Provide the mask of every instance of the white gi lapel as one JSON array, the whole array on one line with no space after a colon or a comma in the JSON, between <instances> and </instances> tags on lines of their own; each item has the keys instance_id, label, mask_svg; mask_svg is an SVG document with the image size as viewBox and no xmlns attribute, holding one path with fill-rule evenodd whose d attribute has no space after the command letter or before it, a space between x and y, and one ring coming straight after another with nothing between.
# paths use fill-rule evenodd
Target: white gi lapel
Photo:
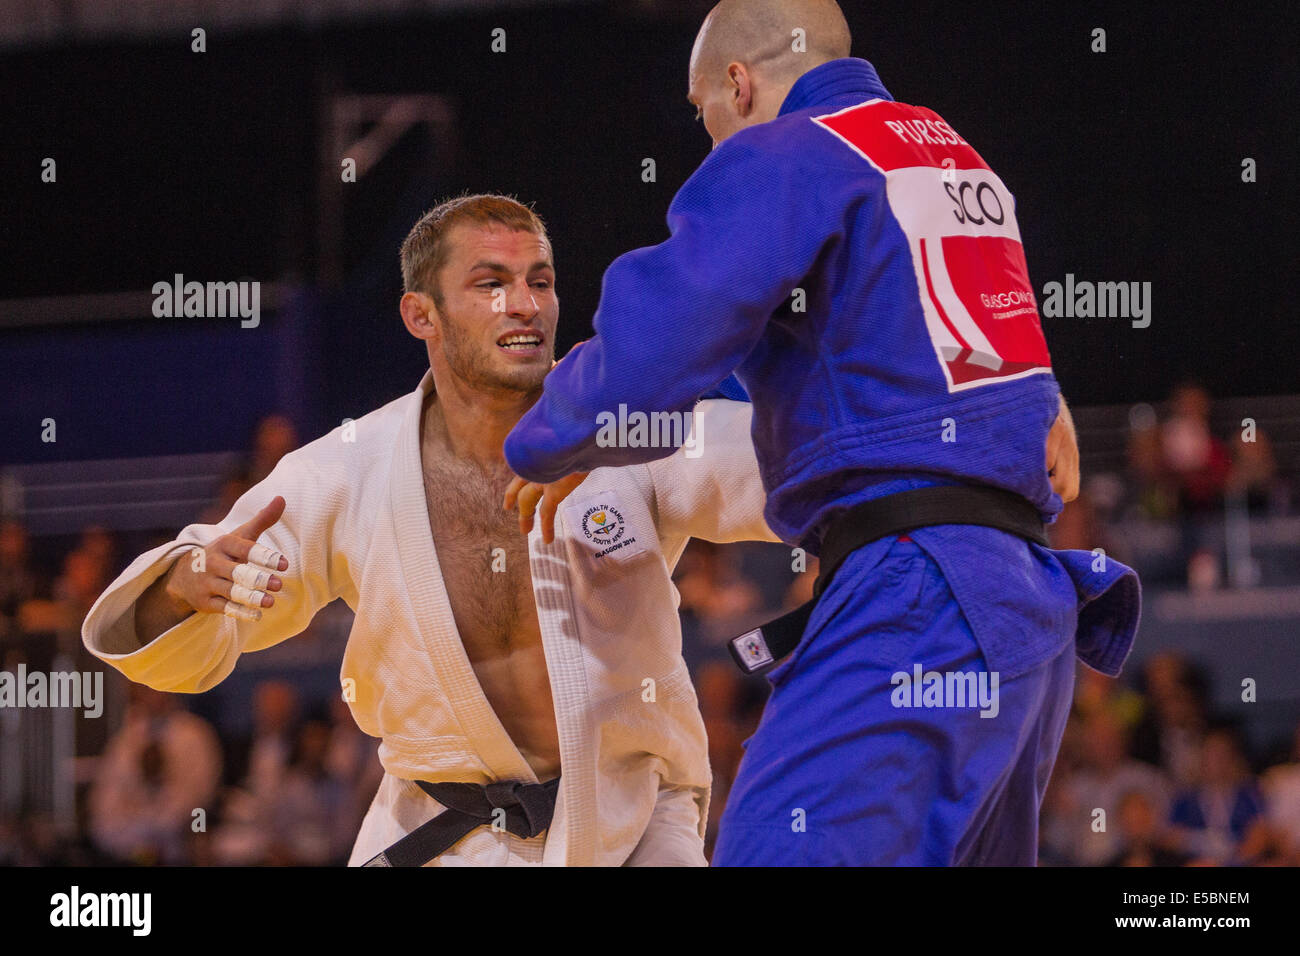
<instances>
[{"instance_id":1,"label":"white gi lapel","mask_svg":"<svg viewBox=\"0 0 1300 956\"><path fill-rule=\"evenodd\" d=\"M467 656L452 613L432 535L424 489L420 442L420 421L424 397L432 390L432 374L427 371L418 391L410 397L394 453L390 491L396 543L404 579L418 627L438 679L465 734L469 750L479 755L493 780L516 780L538 782L530 766L514 745L483 692Z\"/></svg>"},{"instance_id":2,"label":"white gi lapel","mask_svg":"<svg viewBox=\"0 0 1300 956\"><path fill-rule=\"evenodd\" d=\"M561 755L562 775L555 819L547 840L544 863L548 865L592 866L596 863L598 815L598 786L595 749L597 729L593 720L588 674L574 605L573 581L567 558L565 516L558 516L554 544L543 544L538 521L529 537L530 567L540 629L553 697Z\"/></svg>"}]
</instances>

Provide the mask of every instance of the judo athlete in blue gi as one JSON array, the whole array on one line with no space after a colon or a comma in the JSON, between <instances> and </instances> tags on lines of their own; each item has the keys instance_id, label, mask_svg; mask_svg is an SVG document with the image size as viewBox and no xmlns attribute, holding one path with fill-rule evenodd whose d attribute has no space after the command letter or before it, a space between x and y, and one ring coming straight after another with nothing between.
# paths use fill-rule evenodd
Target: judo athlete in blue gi
<instances>
[{"instance_id":1,"label":"judo athlete in blue gi","mask_svg":"<svg viewBox=\"0 0 1300 956\"><path fill-rule=\"evenodd\" d=\"M853 507L885 513L920 489L995 490L1041 526L1063 507L1044 462L1045 440L1063 405L1039 322L1010 192L965 138L934 111L895 102L868 61L848 57L848 28L832 0L723 0L706 19L692 55L690 93L717 145L669 207L669 240L619 257L606 272L593 338L552 369L543 396L508 436L504 453L517 474L539 484L599 466L649 461L672 449L597 441L600 423L620 411L686 412L734 371L754 405L753 437L768 494L767 522L787 542L817 554ZM1135 573L1099 552L1055 551L979 518L957 518L875 538L850 551L817 601L798 647L770 673L773 693L744 757L723 815L715 865L916 864L1035 864L1038 812L1071 703L1076 656L1103 673L1117 675L1135 636L1141 594Z\"/></svg>"}]
</instances>

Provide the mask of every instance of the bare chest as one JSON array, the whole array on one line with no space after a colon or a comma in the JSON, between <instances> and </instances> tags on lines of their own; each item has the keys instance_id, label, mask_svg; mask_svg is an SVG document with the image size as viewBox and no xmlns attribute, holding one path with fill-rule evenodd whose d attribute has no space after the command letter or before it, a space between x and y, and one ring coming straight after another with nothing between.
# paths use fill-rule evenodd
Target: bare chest
<instances>
[{"instance_id":1,"label":"bare chest","mask_svg":"<svg viewBox=\"0 0 1300 956\"><path fill-rule=\"evenodd\" d=\"M426 467L424 484L431 530L446 591L463 643L472 661L540 643L526 537L520 532L515 514L501 509L505 483L494 481L472 466L456 464Z\"/></svg>"}]
</instances>

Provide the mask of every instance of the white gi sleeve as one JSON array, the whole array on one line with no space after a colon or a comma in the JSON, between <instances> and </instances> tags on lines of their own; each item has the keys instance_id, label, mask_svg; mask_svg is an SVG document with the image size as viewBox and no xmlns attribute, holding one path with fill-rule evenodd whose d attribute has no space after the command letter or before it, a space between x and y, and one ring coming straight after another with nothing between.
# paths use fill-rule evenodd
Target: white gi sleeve
<instances>
[{"instance_id":1,"label":"white gi sleeve","mask_svg":"<svg viewBox=\"0 0 1300 956\"><path fill-rule=\"evenodd\" d=\"M336 539L349 492L343 474L330 475L307 453L310 446L285 456L268 477L245 493L219 525L187 525L174 540L140 556L102 593L83 622L82 635L86 649L133 680L161 691L192 693L205 692L230 674L241 652L265 649L303 631L319 609L340 595L354 590L347 576L347 562L335 557ZM258 621L240 621L219 613L194 613L141 648L135 632L135 602L177 559L188 560L195 547L203 547L249 520L278 494L286 499L286 507L281 519L257 540L286 555L289 569L279 574L284 586Z\"/></svg>"},{"instance_id":2,"label":"white gi sleeve","mask_svg":"<svg viewBox=\"0 0 1300 956\"><path fill-rule=\"evenodd\" d=\"M655 809L642 837L623 865L627 866L708 866L704 850L698 789L689 787L661 787L657 794Z\"/></svg>"},{"instance_id":3,"label":"white gi sleeve","mask_svg":"<svg viewBox=\"0 0 1300 956\"><path fill-rule=\"evenodd\" d=\"M722 399L706 399L695 405L694 445L686 444L669 457L648 463L653 486L658 529L662 537L696 537L719 543L739 541L779 541L763 518L766 499L751 435L752 407L749 403Z\"/></svg>"}]
</instances>

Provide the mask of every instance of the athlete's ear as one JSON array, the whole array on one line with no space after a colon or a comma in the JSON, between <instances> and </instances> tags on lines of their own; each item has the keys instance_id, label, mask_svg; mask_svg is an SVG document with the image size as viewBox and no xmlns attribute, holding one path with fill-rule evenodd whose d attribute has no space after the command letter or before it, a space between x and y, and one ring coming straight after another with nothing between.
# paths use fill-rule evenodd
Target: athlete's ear
<instances>
[{"instance_id":1,"label":"athlete's ear","mask_svg":"<svg viewBox=\"0 0 1300 956\"><path fill-rule=\"evenodd\" d=\"M745 66L737 61L728 65L728 78L732 87L733 106L740 117L747 118L753 110L753 92L751 78L749 72Z\"/></svg>"},{"instance_id":2,"label":"athlete's ear","mask_svg":"<svg viewBox=\"0 0 1300 956\"><path fill-rule=\"evenodd\" d=\"M404 324L410 333L418 339L427 340L436 337L439 329L436 312L436 306L431 296L421 292L407 292L402 297L399 304L399 310Z\"/></svg>"}]
</instances>

